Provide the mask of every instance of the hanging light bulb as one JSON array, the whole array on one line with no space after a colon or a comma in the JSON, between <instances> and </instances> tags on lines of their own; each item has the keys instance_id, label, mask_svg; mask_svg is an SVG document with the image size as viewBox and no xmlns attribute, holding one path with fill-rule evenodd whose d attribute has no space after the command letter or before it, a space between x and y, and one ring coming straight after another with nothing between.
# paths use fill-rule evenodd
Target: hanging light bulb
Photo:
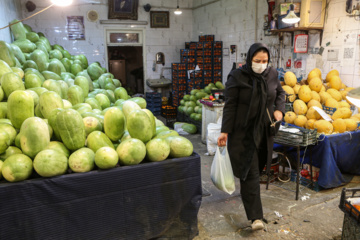
<instances>
[{"instance_id":1,"label":"hanging light bulb","mask_svg":"<svg viewBox=\"0 0 360 240\"><path fill-rule=\"evenodd\" d=\"M177 2L177 9L173 12L177 15L183 14L182 13L182 12L179 8L179 0Z\"/></svg>"},{"instance_id":2,"label":"hanging light bulb","mask_svg":"<svg viewBox=\"0 0 360 240\"><path fill-rule=\"evenodd\" d=\"M291 4L289 8L289 12L286 17L282 19L283 22L289 24L294 24L299 22L300 20L300 18L295 14L294 9L294 4Z\"/></svg>"},{"instance_id":3,"label":"hanging light bulb","mask_svg":"<svg viewBox=\"0 0 360 240\"><path fill-rule=\"evenodd\" d=\"M67 6L71 4L73 0L51 0L51 1L54 5L61 6Z\"/></svg>"}]
</instances>

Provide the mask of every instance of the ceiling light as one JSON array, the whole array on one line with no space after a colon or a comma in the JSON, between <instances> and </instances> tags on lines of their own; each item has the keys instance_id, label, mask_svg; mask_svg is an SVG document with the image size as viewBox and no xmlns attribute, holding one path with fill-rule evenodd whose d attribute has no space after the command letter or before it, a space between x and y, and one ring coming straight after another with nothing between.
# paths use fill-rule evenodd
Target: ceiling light
<instances>
[{"instance_id":1,"label":"ceiling light","mask_svg":"<svg viewBox=\"0 0 360 240\"><path fill-rule=\"evenodd\" d=\"M300 20L300 18L295 14L294 9L294 4L291 4L289 8L289 12L286 17L282 19L283 22L289 24L294 24L299 22Z\"/></svg>"},{"instance_id":2,"label":"ceiling light","mask_svg":"<svg viewBox=\"0 0 360 240\"><path fill-rule=\"evenodd\" d=\"M58 6L69 6L72 2L74 0L51 0L52 3Z\"/></svg>"},{"instance_id":3,"label":"ceiling light","mask_svg":"<svg viewBox=\"0 0 360 240\"><path fill-rule=\"evenodd\" d=\"M35 13L30 16L15 22L8 25L4 27L0 28L0 30L4 29L18 23L26 20L40 13L45 11L55 5L60 6L66 6L70 5L73 1L74 0L51 0L52 4L45 8Z\"/></svg>"},{"instance_id":4,"label":"ceiling light","mask_svg":"<svg viewBox=\"0 0 360 240\"><path fill-rule=\"evenodd\" d=\"M177 2L177 9L173 12L177 15L183 14L182 13L182 12L179 8L179 0Z\"/></svg>"}]
</instances>

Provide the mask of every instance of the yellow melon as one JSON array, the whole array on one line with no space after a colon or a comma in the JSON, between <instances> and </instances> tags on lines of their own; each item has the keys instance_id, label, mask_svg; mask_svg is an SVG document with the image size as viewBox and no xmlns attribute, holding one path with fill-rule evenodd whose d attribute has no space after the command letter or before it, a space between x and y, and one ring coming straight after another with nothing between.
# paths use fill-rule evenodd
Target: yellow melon
<instances>
[{"instance_id":1,"label":"yellow melon","mask_svg":"<svg viewBox=\"0 0 360 240\"><path fill-rule=\"evenodd\" d=\"M346 97L348 92L345 90L341 90L340 92L342 96L342 99L345 100L346 100Z\"/></svg>"},{"instance_id":2,"label":"yellow melon","mask_svg":"<svg viewBox=\"0 0 360 240\"><path fill-rule=\"evenodd\" d=\"M298 99L294 101L293 106L294 112L298 115L305 115L308 109L304 101L303 101L299 99Z\"/></svg>"},{"instance_id":3,"label":"yellow melon","mask_svg":"<svg viewBox=\"0 0 360 240\"><path fill-rule=\"evenodd\" d=\"M357 122L359 122L360 120L359 118L352 116L349 118L352 119L356 121Z\"/></svg>"},{"instance_id":4,"label":"yellow melon","mask_svg":"<svg viewBox=\"0 0 360 240\"><path fill-rule=\"evenodd\" d=\"M351 87L347 87L346 89L345 87L345 91L349 92L350 91L356 88Z\"/></svg>"},{"instance_id":5,"label":"yellow melon","mask_svg":"<svg viewBox=\"0 0 360 240\"><path fill-rule=\"evenodd\" d=\"M297 117L295 113L291 111L289 111L285 113L285 115L284 119L286 123L293 124L296 117Z\"/></svg>"},{"instance_id":6,"label":"yellow melon","mask_svg":"<svg viewBox=\"0 0 360 240\"><path fill-rule=\"evenodd\" d=\"M318 72L313 70L309 72L307 79L308 84L311 84L309 83L313 80L311 79L317 78L321 78L321 75L319 76Z\"/></svg>"},{"instance_id":7,"label":"yellow melon","mask_svg":"<svg viewBox=\"0 0 360 240\"><path fill-rule=\"evenodd\" d=\"M332 98L328 98L325 103L324 105L328 107L335 108L339 108L339 104L336 100Z\"/></svg>"},{"instance_id":8,"label":"yellow melon","mask_svg":"<svg viewBox=\"0 0 360 240\"><path fill-rule=\"evenodd\" d=\"M311 98L313 98L309 101L314 100L316 100L320 102L321 99L319 94L317 92L313 91L311 91Z\"/></svg>"},{"instance_id":9,"label":"yellow melon","mask_svg":"<svg viewBox=\"0 0 360 240\"><path fill-rule=\"evenodd\" d=\"M354 115L351 117L354 117L358 119L360 122L360 113Z\"/></svg>"},{"instance_id":10,"label":"yellow melon","mask_svg":"<svg viewBox=\"0 0 360 240\"><path fill-rule=\"evenodd\" d=\"M333 132L340 133L342 133L346 131L346 125L344 120L342 119L338 119L332 122L333 128Z\"/></svg>"},{"instance_id":11,"label":"yellow melon","mask_svg":"<svg viewBox=\"0 0 360 240\"><path fill-rule=\"evenodd\" d=\"M321 110L322 108L322 106L320 102L314 99L310 100L307 104L308 109L311 107L316 106L320 108Z\"/></svg>"},{"instance_id":12,"label":"yellow melon","mask_svg":"<svg viewBox=\"0 0 360 240\"><path fill-rule=\"evenodd\" d=\"M314 129L314 123L317 121L314 119L308 119L305 125L305 128L308 129Z\"/></svg>"},{"instance_id":13,"label":"yellow melon","mask_svg":"<svg viewBox=\"0 0 360 240\"><path fill-rule=\"evenodd\" d=\"M323 85L320 91L321 92L325 92L326 90L325 86Z\"/></svg>"},{"instance_id":14,"label":"yellow melon","mask_svg":"<svg viewBox=\"0 0 360 240\"><path fill-rule=\"evenodd\" d=\"M320 95L321 103L324 104L325 104L325 103L328 98L332 98L332 97L329 93L325 92L320 92L319 95Z\"/></svg>"},{"instance_id":15,"label":"yellow melon","mask_svg":"<svg viewBox=\"0 0 360 240\"><path fill-rule=\"evenodd\" d=\"M345 101L341 101L340 103L339 101L339 108L345 107L350 109L350 104Z\"/></svg>"},{"instance_id":16,"label":"yellow melon","mask_svg":"<svg viewBox=\"0 0 360 240\"><path fill-rule=\"evenodd\" d=\"M319 120L314 123L314 128L316 128L318 133L329 134L331 134L333 131L333 125L329 122L325 120Z\"/></svg>"},{"instance_id":17,"label":"yellow melon","mask_svg":"<svg viewBox=\"0 0 360 240\"><path fill-rule=\"evenodd\" d=\"M329 72L328 73L326 77L326 82L329 82L332 75L333 76L334 75L339 76L339 72L335 69L333 70L332 70Z\"/></svg>"},{"instance_id":18,"label":"yellow melon","mask_svg":"<svg viewBox=\"0 0 360 240\"><path fill-rule=\"evenodd\" d=\"M298 97L302 100L307 103L308 102L311 100L311 89L306 85L302 85L299 90L298 95Z\"/></svg>"},{"instance_id":19,"label":"yellow melon","mask_svg":"<svg viewBox=\"0 0 360 240\"><path fill-rule=\"evenodd\" d=\"M294 102L296 98L295 92L294 92L293 88L287 85L283 85L285 86L282 86L283 90L289 95L287 96L290 102Z\"/></svg>"},{"instance_id":20,"label":"yellow melon","mask_svg":"<svg viewBox=\"0 0 360 240\"><path fill-rule=\"evenodd\" d=\"M295 118L294 123L295 125L301 127L305 127L306 121L307 123L307 118L303 115L299 115Z\"/></svg>"},{"instance_id":21,"label":"yellow melon","mask_svg":"<svg viewBox=\"0 0 360 240\"><path fill-rule=\"evenodd\" d=\"M296 76L293 72L289 71L288 71L284 74L284 78L285 84L291 87L294 87L297 82L297 80Z\"/></svg>"},{"instance_id":22,"label":"yellow melon","mask_svg":"<svg viewBox=\"0 0 360 240\"><path fill-rule=\"evenodd\" d=\"M298 95L299 90L301 86L302 85L296 84L293 88L293 89L296 95L297 93Z\"/></svg>"},{"instance_id":23,"label":"yellow melon","mask_svg":"<svg viewBox=\"0 0 360 240\"><path fill-rule=\"evenodd\" d=\"M307 112L306 114L306 118L309 119L313 119L318 120L322 117L321 116L314 108L315 107L310 107Z\"/></svg>"},{"instance_id":24,"label":"yellow melon","mask_svg":"<svg viewBox=\"0 0 360 240\"><path fill-rule=\"evenodd\" d=\"M345 120L346 127L346 131L353 131L357 129L358 128L357 121L356 121L353 119L345 119L344 122Z\"/></svg>"},{"instance_id":25,"label":"yellow melon","mask_svg":"<svg viewBox=\"0 0 360 240\"><path fill-rule=\"evenodd\" d=\"M330 77L329 84L330 82L330 87L336 89L336 90L340 90L342 85L342 82L339 76L333 75Z\"/></svg>"},{"instance_id":26,"label":"yellow melon","mask_svg":"<svg viewBox=\"0 0 360 240\"><path fill-rule=\"evenodd\" d=\"M342 100L342 96L340 92L338 90L331 88L326 91L326 92L330 94L332 97L333 98L337 101L341 101Z\"/></svg>"},{"instance_id":27,"label":"yellow melon","mask_svg":"<svg viewBox=\"0 0 360 240\"><path fill-rule=\"evenodd\" d=\"M322 81L319 77L315 77L313 78L312 78L310 83L309 84L310 89L317 92L321 92L320 91L323 85Z\"/></svg>"},{"instance_id":28,"label":"yellow melon","mask_svg":"<svg viewBox=\"0 0 360 240\"><path fill-rule=\"evenodd\" d=\"M331 118L334 120L341 118L342 119L350 118L352 114L351 110L348 108L338 108L333 114Z\"/></svg>"},{"instance_id":29,"label":"yellow melon","mask_svg":"<svg viewBox=\"0 0 360 240\"><path fill-rule=\"evenodd\" d=\"M322 74L320 69L318 68L314 68L312 71L318 72L317 73L319 77L320 79Z\"/></svg>"}]
</instances>

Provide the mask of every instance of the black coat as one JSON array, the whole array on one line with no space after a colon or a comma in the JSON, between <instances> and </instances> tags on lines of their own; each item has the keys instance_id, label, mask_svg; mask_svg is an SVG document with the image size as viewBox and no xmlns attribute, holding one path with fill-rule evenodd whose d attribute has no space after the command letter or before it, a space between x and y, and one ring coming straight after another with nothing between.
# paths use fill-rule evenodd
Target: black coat
<instances>
[{"instance_id":1,"label":"black coat","mask_svg":"<svg viewBox=\"0 0 360 240\"><path fill-rule=\"evenodd\" d=\"M227 144L234 175L242 180L245 180L255 153L257 152L259 157L259 169L263 168L265 164L271 166L273 143L273 138L269 133L270 121L266 111L267 107L272 118L274 110L280 110L284 115L285 109L285 93L278 79L278 75L276 69L269 67L260 75L255 73L251 70L251 61L252 57L255 52L249 50L247 64L244 68L231 71L226 82L225 97L225 104L223 112L222 128L221 132L228 133L228 142ZM264 45L260 44L260 48L265 48Z\"/></svg>"}]
</instances>

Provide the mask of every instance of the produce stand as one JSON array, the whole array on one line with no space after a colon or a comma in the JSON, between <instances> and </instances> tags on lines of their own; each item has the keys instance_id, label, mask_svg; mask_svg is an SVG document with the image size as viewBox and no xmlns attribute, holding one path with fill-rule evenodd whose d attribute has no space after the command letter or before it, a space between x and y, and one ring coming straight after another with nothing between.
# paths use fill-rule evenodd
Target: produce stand
<instances>
[{"instance_id":1,"label":"produce stand","mask_svg":"<svg viewBox=\"0 0 360 240\"><path fill-rule=\"evenodd\" d=\"M331 188L340 186L350 181L346 174L360 175L360 164L359 160L360 152L360 131L349 132L340 134L324 135L320 135L318 138L318 144L312 147L312 165L321 169L320 170L318 181L319 186L326 188ZM303 163L310 163L310 153L307 150ZM294 149L288 153L293 156L296 157L296 149ZM274 150L278 149L282 145L274 144ZM300 158L303 159L304 151L300 151Z\"/></svg>"},{"instance_id":2,"label":"produce stand","mask_svg":"<svg viewBox=\"0 0 360 240\"><path fill-rule=\"evenodd\" d=\"M16 183L8 183L3 180L0 184L0 198L1 204L0 219L0 239L92 239L96 240L101 239L149 239L162 236L191 239L198 234L197 217L202 198L202 193L200 163L200 156L194 152L190 157L165 160L161 162L152 162L131 166L124 166L106 170L96 170L85 173L73 173L51 178L37 178ZM170 231L173 224L177 225L174 231L176 236Z\"/></svg>"}]
</instances>

